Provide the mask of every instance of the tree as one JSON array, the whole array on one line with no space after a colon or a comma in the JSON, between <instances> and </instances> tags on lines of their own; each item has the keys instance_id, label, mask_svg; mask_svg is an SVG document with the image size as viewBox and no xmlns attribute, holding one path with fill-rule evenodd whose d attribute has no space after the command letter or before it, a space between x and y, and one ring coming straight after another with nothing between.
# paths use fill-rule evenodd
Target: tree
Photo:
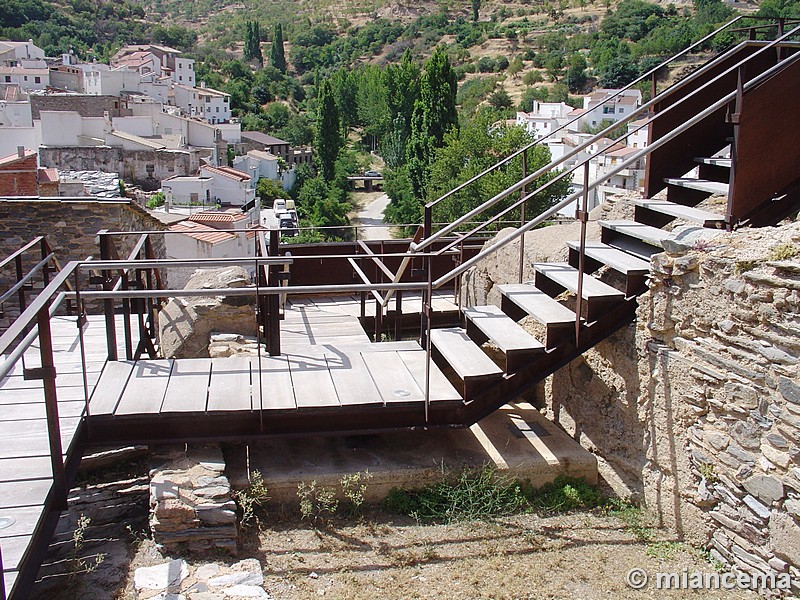
<instances>
[{"instance_id":1,"label":"tree","mask_svg":"<svg viewBox=\"0 0 800 600\"><path fill-rule=\"evenodd\" d=\"M270 53L270 61L271 65L282 73L286 73L287 68L284 49L284 42L282 29L282 25L279 23L275 25Z\"/></svg>"},{"instance_id":2,"label":"tree","mask_svg":"<svg viewBox=\"0 0 800 600\"><path fill-rule=\"evenodd\" d=\"M475 23L479 20L479 13L481 6L481 0L472 0L472 19Z\"/></svg>"},{"instance_id":3,"label":"tree","mask_svg":"<svg viewBox=\"0 0 800 600\"><path fill-rule=\"evenodd\" d=\"M610 61L601 73L599 81L601 86L608 88L620 88L635 80L638 75L638 69L636 65L630 57L626 55L620 55Z\"/></svg>"},{"instance_id":4,"label":"tree","mask_svg":"<svg viewBox=\"0 0 800 600\"><path fill-rule=\"evenodd\" d=\"M271 206L274 199L284 197L286 195L281 185L272 179L262 177L258 179L256 191L257 196L260 198L263 206Z\"/></svg>"},{"instance_id":5,"label":"tree","mask_svg":"<svg viewBox=\"0 0 800 600\"><path fill-rule=\"evenodd\" d=\"M246 31L244 43L243 57L245 61L258 61L259 63L263 63L263 57L260 46L260 31L258 21L246 21Z\"/></svg>"},{"instance_id":6,"label":"tree","mask_svg":"<svg viewBox=\"0 0 800 600\"><path fill-rule=\"evenodd\" d=\"M408 177L414 197L420 201L424 198L427 185L427 169L432 158L436 140L433 136L427 133L425 110L423 101L419 100L415 105L412 121L412 133L407 146L406 164L408 169Z\"/></svg>"},{"instance_id":7,"label":"tree","mask_svg":"<svg viewBox=\"0 0 800 600\"><path fill-rule=\"evenodd\" d=\"M565 82L568 87L569 91L576 92L580 91L586 83L586 75L585 70L587 66L586 60L581 52L576 52L571 55L569 59L569 66L565 78Z\"/></svg>"},{"instance_id":8,"label":"tree","mask_svg":"<svg viewBox=\"0 0 800 600\"><path fill-rule=\"evenodd\" d=\"M445 133L452 128L457 127L458 117L456 108L457 76L450 63L446 53L443 48L437 47L425 66L425 70L421 78L420 95L422 106L422 124L427 135L433 138L436 147L441 146Z\"/></svg>"},{"instance_id":9,"label":"tree","mask_svg":"<svg viewBox=\"0 0 800 600\"><path fill-rule=\"evenodd\" d=\"M335 175L335 163L343 142L341 134L339 112L335 102L330 83L327 79L322 82L318 95L317 118L317 129L315 138L316 156L324 181L331 181Z\"/></svg>"},{"instance_id":10,"label":"tree","mask_svg":"<svg viewBox=\"0 0 800 600\"><path fill-rule=\"evenodd\" d=\"M513 104L512 100L508 92L504 88L500 88L491 94L488 99L490 105L497 109L501 109L510 108Z\"/></svg>"}]
</instances>

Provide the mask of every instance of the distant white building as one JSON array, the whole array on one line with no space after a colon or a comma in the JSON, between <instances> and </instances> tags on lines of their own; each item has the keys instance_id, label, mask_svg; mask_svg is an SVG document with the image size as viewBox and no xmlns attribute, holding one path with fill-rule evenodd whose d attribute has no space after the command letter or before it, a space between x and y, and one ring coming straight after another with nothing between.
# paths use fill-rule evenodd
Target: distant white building
<instances>
[{"instance_id":1,"label":"distant white building","mask_svg":"<svg viewBox=\"0 0 800 600\"><path fill-rule=\"evenodd\" d=\"M16 66L20 61L29 59L44 60L45 55L43 50L34 44L31 39L26 42L10 41L4 40L0 42L0 65L7 66Z\"/></svg>"},{"instance_id":2,"label":"distant white building","mask_svg":"<svg viewBox=\"0 0 800 600\"><path fill-rule=\"evenodd\" d=\"M214 180L211 176L176 176L162 181L162 190L165 195L166 201L166 205L171 208L177 206L202 207L207 208L215 206L212 200L212 188Z\"/></svg>"},{"instance_id":3,"label":"distant white building","mask_svg":"<svg viewBox=\"0 0 800 600\"><path fill-rule=\"evenodd\" d=\"M84 71L84 89L86 94L91 95L106 95L119 96L123 90L138 91L141 78L137 72L126 67L111 68L107 65L97 63L89 69Z\"/></svg>"},{"instance_id":4,"label":"distant white building","mask_svg":"<svg viewBox=\"0 0 800 600\"><path fill-rule=\"evenodd\" d=\"M646 125L650 119L646 118L631 122L628 125L628 132L630 133L627 138L627 145L633 148L641 149L647 147L648 143L648 135L649 129Z\"/></svg>"},{"instance_id":5,"label":"distant white building","mask_svg":"<svg viewBox=\"0 0 800 600\"><path fill-rule=\"evenodd\" d=\"M294 169L289 167L284 160L268 152L256 150L251 150L245 155L234 158L233 163L233 168L252 177L252 185L255 186L259 178L265 178L270 179L282 185L284 190L289 190L293 186L296 179Z\"/></svg>"},{"instance_id":6,"label":"distant white building","mask_svg":"<svg viewBox=\"0 0 800 600\"><path fill-rule=\"evenodd\" d=\"M47 88L50 84L50 69L43 68L6 67L0 67L0 85L7 86L13 85L19 87L22 91L43 90Z\"/></svg>"},{"instance_id":7,"label":"distant white building","mask_svg":"<svg viewBox=\"0 0 800 600\"><path fill-rule=\"evenodd\" d=\"M213 201L232 206L246 206L255 199L255 189L252 183L251 176L229 167L223 167L201 166L200 171L200 176L213 178L211 186Z\"/></svg>"},{"instance_id":8,"label":"distant white building","mask_svg":"<svg viewBox=\"0 0 800 600\"><path fill-rule=\"evenodd\" d=\"M584 97L585 121L587 125L595 127L604 120L616 122L632 114L642 104L642 95L638 89L627 89L611 101L605 101L621 90L617 89L599 89L590 95Z\"/></svg>"},{"instance_id":9,"label":"distant white building","mask_svg":"<svg viewBox=\"0 0 800 600\"><path fill-rule=\"evenodd\" d=\"M556 103L541 102L534 100L531 112L517 112L516 119L516 124L525 127L526 130L537 139L544 137L549 135L567 122L569 113L573 110L572 107L562 102Z\"/></svg>"}]
</instances>

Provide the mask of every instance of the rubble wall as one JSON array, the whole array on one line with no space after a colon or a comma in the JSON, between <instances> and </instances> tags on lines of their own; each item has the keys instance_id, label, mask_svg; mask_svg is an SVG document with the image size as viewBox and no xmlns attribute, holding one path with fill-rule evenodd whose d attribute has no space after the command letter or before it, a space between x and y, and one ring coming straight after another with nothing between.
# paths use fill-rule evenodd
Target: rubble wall
<instances>
[{"instance_id":1,"label":"rubble wall","mask_svg":"<svg viewBox=\"0 0 800 600\"><path fill-rule=\"evenodd\" d=\"M683 539L707 548L715 560L751 572L800 574L800 396L800 224L792 223L775 228L743 229L652 257L649 291L640 298L636 321L554 374L537 391L537 403L550 418L597 456L602 480L622 496L641 500L662 525ZM510 265L505 272L495 264L487 274L471 273L464 297L494 302L493 284L516 280L516 267ZM536 231L526 245L537 247ZM539 253L554 242L548 238ZM509 254L519 250L512 243Z\"/></svg>"}]
</instances>

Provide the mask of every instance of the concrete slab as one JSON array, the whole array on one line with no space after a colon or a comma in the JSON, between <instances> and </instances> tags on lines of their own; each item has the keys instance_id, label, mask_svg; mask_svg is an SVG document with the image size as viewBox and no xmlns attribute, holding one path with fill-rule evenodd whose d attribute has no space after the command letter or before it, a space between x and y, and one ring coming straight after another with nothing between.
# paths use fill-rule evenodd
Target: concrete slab
<instances>
[{"instance_id":1,"label":"concrete slab","mask_svg":"<svg viewBox=\"0 0 800 600\"><path fill-rule=\"evenodd\" d=\"M341 477L367 469L373 476L367 488L367 502L380 502L392 487L415 489L441 480L442 465L456 472L463 467L479 468L488 463L509 477L529 481L535 486L540 486L563 474L584 479L594 485L597 481L597 459L527 403L516 403L505 406L469 429L444 431L396 433L364 436L336 437L285 438L259 442L251 446L232 449L226 453L227 473L234 487L246 487L247 469L260 471L274 503L297 503L297 484L316 480L317 484L338 488Z\"/></svg>"}]
</instances>

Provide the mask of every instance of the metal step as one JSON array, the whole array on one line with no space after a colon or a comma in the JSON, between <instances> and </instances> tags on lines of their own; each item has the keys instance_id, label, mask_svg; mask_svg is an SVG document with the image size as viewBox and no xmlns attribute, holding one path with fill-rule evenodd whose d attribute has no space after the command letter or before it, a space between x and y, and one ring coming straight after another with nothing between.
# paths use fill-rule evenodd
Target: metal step
<instances>
[{"instance_id":1,"label":"metal step","mask_svg":"<svg viewBox=\"0 0 800 600\"><path fill-rule=\"evenodd\" d=\"M661 249L663 240L672 238L673 236L670 232L633 221L620 220L614 221L608 221L600 220L598 223L604 231L600 233L611 232L625 236L629 238L636 239ZM617 247L614 243L609 245ZM604 238L603 242L608 243Z\"/></svg>"},{"instance_id":2,"label":"metal step","mask_svg":"<svg viewBox=\"0 0 800 600\"><path fill-rule=\"evenodd\" d=\"M693 160L698 163L722 168L731 168L731 159L722 157L697 157Z\"/></svg>"},{"instance_id":3,"label":"metal step","mask_svg":"<svg viewBox=\"0 0 800 600\"><path fill-rule=\"evenodd\" d=\"M460 328L431 329L430 337L432 346L437 352L440 358L451 367L462 383L462 396L466 402L489 383L499 379L503 376L503 371L468 336L465 330Z\"/></svg>"},{"instance_id":4,"label":"metal step","mask_svg":"<svg viewBox=\"0 0 800 600\"><path fill-rule=\"evenodd\" d=\"M564 339L574 334L576 316L574 312L570 310L531 284L508 284L497 286L501 294L501 310L515 320L519 320L526 316L530 316L546 326L545 347L549 349L554 347Z\"/></svg>"},{"instance_id":5,"label":"metal step","mask_svg":"<svg viewBox=\"0 0 800 600\"><path fill-rule=\"evenodd\" d=\"M584 301L583 306L583 316L589 321L594 321L602 313L623 301L625 297L624 293L604 283L588 274L584 273L582 281L581 296ZM565 289L573 293L578 294L579 271L565 263L539 263L534 265L536 286L552 296L556 296Z\"/></svg>"},{"instance_id":6,"label":"metal step","mask_svg":"<svg viewBox=\"0 0 800 600\"><path fill-rule=\"evenodd\" d=\"M728 195L729 188L729 184L720 182L691 178L665 178L664 180L668 185L702 192L715 195Z\"/></svg>"},{"instance_id":7,"label":"metal step","mask_svg":"<svg viewBox=\"0 0 800 600\"><path fill-rule=\"evenodd\" d=\"M632 201L636 207L636 221L645 223L656 227L663 226L676 218L698 223L704 227L721 228L725 223L725 217L716 213L663 200L640 199ZM658 213L658 215L652 215L647 213Z\"/></svg>"},{"instance_id":8,"label":"metal step","mask_svg":"<svg viewBox=\"0 0 800 600\"><path fill-rule=\"evenodd\" d=\"M598 241L586 241L584 251L587 256L599 262L624 275L641 275L649 272L649 263L642 259ZM566 241L568 248L577 252L579 251L580 245L580 241Z\"/></svg>"},{"instance_id":9,"label":"metal step","mask_svg":"<svg viewBox=\"0 0 800 600\"><path fill-rule=\"evenodd\" d=\"M505 372L512 372L533 355L543 353L545 349L544 345L526 331L508 316L499 308L493 305L466 308L462 311L467 319L467 334L478 343L482 343L488 339L497 345L503 352L506 360Z\"/></svg>"}]
</instances>

